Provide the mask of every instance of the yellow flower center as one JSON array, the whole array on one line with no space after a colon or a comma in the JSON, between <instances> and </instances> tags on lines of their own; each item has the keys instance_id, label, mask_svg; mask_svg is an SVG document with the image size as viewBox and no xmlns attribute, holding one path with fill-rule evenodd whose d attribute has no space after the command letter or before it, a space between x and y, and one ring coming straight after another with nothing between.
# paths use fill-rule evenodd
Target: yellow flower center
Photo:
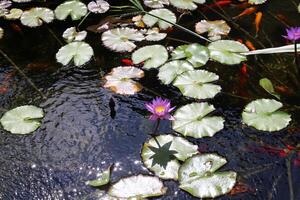
<instances>
[{"instance_id":1,"label":"yellow flower center","mask_svg":"<svg viewBox=\"0 0 300 200\"><path fill-rule=\"evenodd\" d=\"M155 109L155 110L157 113L161 113L165 111L165 107L163 106L157 106Z\"/></svg>"}]
</instances>

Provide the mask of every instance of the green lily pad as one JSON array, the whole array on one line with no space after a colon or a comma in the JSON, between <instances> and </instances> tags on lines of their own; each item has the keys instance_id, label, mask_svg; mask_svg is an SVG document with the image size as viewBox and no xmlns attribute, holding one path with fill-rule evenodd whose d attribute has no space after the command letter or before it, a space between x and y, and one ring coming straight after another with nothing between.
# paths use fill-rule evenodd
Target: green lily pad
<instances>
[{"instance_id":1,"label":"green lily pad","mask_svg":"<svg viewBox=\"0 0 300 200\"><path fill-rule=\"evenodd\" d=\"M4 18L8 20L15 20L20 18L23 13L23 11L21 9L13 8L9 11L9 13L4 15Z\"/></svg>"},{"instance_id":2,"label":"green lily pad","mask_svg":"<svg viewBox=\"0 0 300 200\"><path fill-rule=\"evenodd\" d=\"M197 4L203 4L207 1L205 0L170 0L170 4L177 8L182 9L193 10L197 9Z\"/></svg>"},{"instance_id":3,"label":"green lily pad","mask_svg":"<svg viewBox=\"0 0 300 200\"><path fill-rule=\"evenodd\" d=\"M210 52L210 58L215 61L228 65L235 65L247 60L246 56L240 54L240 53L244 53L249 51L247 47L239 42L231 40L219 40L209 44L208 48Z\"/></svg>"},{"instance_id":4,"label":"green lily pad","mask_svg":"<svg viewBox=\"0 0 300 200\"><path fill-rule=\"evenodd\" d=\"M244 109L243 113L242 114L243 122L249 126L251 126L259 130L264 131L278 131L288 126L288 125L291 120L291 115L285 112L279 111L279 109L283 107L282 103L272 99L259 99L249 103Z\"/></svg>"},{"instance_id":5,"label":"green lily pad","mask_svg":"<svg viewBox=\"0 0 300 200\"><path fill-rule=\"evenodd\" d=\"M280 99L280 95L275 92L272 82L268 79L267 78L263 78L261 79L260 79L259 83L262 88L270 94L277 98L278 99Z\"/></svg>"},{"instance_id":6,"label":"green lily pad","mask_svg":"<svg viewBox=\"0 0 300 200\"><path fill-rule=\"evenodd\" d=\"M155 25L155 24L159 24L158 25L161 30L165 30L173 26L173 25L167 22L175 23L176 23L176 16L172 11L162 8L164 9L156 9L149 12L150 14L152 14L150 15L148 14L144 15L142 20L147 26L151 27ZM159 19L155 17L156 16L163 19L165 19L164 20ZM165 20L169 21L168 22L164 21Z\"/></svg>"},{"instance_id":7,"label":"green lily pad","mask_svg":"<svg viewBox=\"0 0 300 200\"><path fill-rule=\"evenodd\" d=\"M218 93L221 91L221 87L218 85L211 83L219 79L219 76L214 73L206 71L207 70L196 70L194 71L189 71L185 72L177 77L173 84L175 86L179 89L184 96L193 97L193 98L202 99L212 98Z\"/></svg>"},{"instance_id":8,"label":"green lily pad","mask_svg":"<svg viewBox=\"0 0 300 200\"><path fill-rule=\"evenodd\" d=\"M54 15L53 11L47 8L37 7L33 8L30 8L32 9L23 12L20 18L22 24L26 26L33 27L41 26L44 23L42 22L48 23L52 22L54 19Z\"/></svg>"},{"instance_id":9,"label":"green lily pad","mask_svg":"<svg viewBox=\"0 0 300 200\"><path fill-rule=\"evenodd\" d=\"M4 114L0 120L1 123L4 129L14 134L28 134L36 130L41 124L38 120L44 117L44 114L42 109L35 106L29 105L24 105L26 106L21 106L8 111Z\"/></svg>"},{"instance_id":10,"label":"green lily pad","mask_svg":"<svg viewBox=\"0 0 300 200\"><path fill-rule=\"evenodd\" d=\"M162 146L170 142L172 143L170 147L170 151L174 151L178 152L174 154L175 158L169 161L166 167L165 168L157 164L153 165L153 161L152 157L155 153L148 147L153 147L158 148L158 146L154 139L155 138L152 138L143 145L141 156L144 164L149 170L153 172L159 177L165 179L172 179L177 180L178 176L178 170L180 166L178 160L183 161L192 156L198 153L197 148L198 150L198 146L191 143L185 139L180 137L176 137L172 135L161 135L156 137L156 138L161 147Z\"/></svg>"},{"instance_id":11,"label":"green lily pad","mask_svg":"<svg viewBox=\"0 0 300 200\"><path fill-rule=\"evenodd\" d=\"M132 60L134 64L138 64L144 62L143 68L147 69L156 68L160 66L165 63L168 59L168 52L164 46L160 45L149 45L151 46L146 46L139 49L132 53Z\"/></svg>"},{"instance_id":12,"label":"green lily pad","mask_svg":"<svg viewBox=\"0 0 300 200\"><path fill-rule=\"evenodd\" d=\"M200 138L208 136L211 137L219 131L223 129L224 125L224 120L222 117L214 116L206 116L210 113L215 110L214 106L209 104L205 102L206 103L192 103L184 106L175 111L174 117L175 119L172 124L172 128L176 131L180 133L185 136L190 136L196 138Z\"/></svg>"},{"instance_id":13,"label":"green lily pad","mask_svg":"<svg viewBox=\"0 0 300 200\"><path fill-rule=\"evenodd\" d=\"M70 63L72 59L74 62L75 66L80 66L86 63L90 60L94 53L92 47L91 49L90 45L84 42L72 42L60 48L56 55L56 58L58 62L64 65L66 65Z\"/></svg>"},{"instance_id":14,"label":"green lily pad","mask_svg":"<svg viewBox=\"0 0 300 200\"><path fill-rule=\"evenodd\" d=\"M194 67L200 67L206 64L209 59L209 53L208 48L199 44L195 43L194 44L186 45L182 45L176 48L172 53L172 59L179 59L186 58L186 60L190 62Z\"/></svg>"},{"instance_id":15,"label":"green lily pad","mask_svg":"<svg viewBox=\"0 0 300 200\"><path fill-rule=\"evenodd\" d=\"M2 39L4 35L4 29L0 27L0 39Z\"/></svg>"},{"instance_id":16,"label":"green lily pad","mask_svg":"<svg viewBox=\"0 0 300 200\"><path fill-rule=\"evenodd\" d=\"M179 170L179 178L180 188L186 191L196 197L201 198L214 198L225 194L231 191L235 184L237 175L236 172L231 171L219 172L215 172L220 168L227 163L226 159L218 155L214 154L202 154L200 155L196 155L186 160Z\"/></svg>"},{"instance_id":17,"label":"green lily pad","mask_svg":"<svg viewBox=\"0 0 300 200\"><path fill-rule=\"evenodd\" d=\"M87 185L95 187L98 187L108 184L110 180L110 176L111 166L109 166L109 168L102 172L99 178L95 179L96 180L87 181L86 184Z\"/></svg>"},{"instance_id":18,"label":"green lily pad","mask_svg":"<svg viewBox=\"0 0 300 200\"><path fill-rule=\"evenodd\" d=\"M63 3L58 6L57 7L54 12L55 12L55 15L58 20L64 20L70 15L73 21L74 20L78 20L87 14L87 8L85 4L77 0L70 0L72 1L67 1Z\"/></svg>"},{"instance_id":19,"label":"green lily pad","mask_svg":"<svg viewBox=\"0 0 300 200\"><path fill-rule=\"evenodd\" d=\"M158 77L164 84L168 84L172 83L175 78L179 75L187 71L191 71L195 69L193 67L189 62L180 60L174 60L176 61L172 61L165 64L159 69Z\"/></svg>"},{"instance_id":20,"label":"green lily pad","mask_svg":"<svg viewBox=\"0 0 300 200\"><path fill-rule=\"evenodd\" d=\"M164 187L162 182L157 177L142 175L136 175L138 176L133 176L121 179L121 180L114 184L109 188L108 194L113 197L119 198L130 199L143 199L149 197L155 197L163 195L168 190Z\"/></svg>"}]
</instances>

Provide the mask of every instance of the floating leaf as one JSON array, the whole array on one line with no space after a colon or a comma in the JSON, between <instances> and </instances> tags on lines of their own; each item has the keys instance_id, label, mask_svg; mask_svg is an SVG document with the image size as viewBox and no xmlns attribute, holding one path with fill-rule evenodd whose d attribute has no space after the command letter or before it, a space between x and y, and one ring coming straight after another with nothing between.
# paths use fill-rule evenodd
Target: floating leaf
<instances>
[{"instance_id":1,"label":"floating leaf","mask_svg":"<svg viewBox=\"0 0 300 200\"><path fill-rule=\"evenodd\" d=\"M231 29L229 25L223 20L217 20L213 21L201 20L200 22L196 23L195 29L198 34L202 34L206 32L208 32L208 35L209 39L215 41L221 39L221 37L222 35L227 36L229 33Z\"/></svg>"},{"instance_id":2,"label":"floating leaf","mask_svg":"<svg viewBox=\"0 0 300 200\"><path fill-rule=\"evenodd\" d=\"M132 53L132 60L134 64L138 64L142 62L144 62L143 68L148 69L152 68L156 68L160 66L165 63L168 59L168 52L164 46L160 45L149 45L151 46L146 46L139 49Z\"/></svg>"},{"instance_id":3,"label":"floating leaf","mask_svg":"<svg viewBox=\"0 0 300 200\"><path fill-rule=\"evenodd\" d=\"M113 29L106 31L102 34L102 41L104 45L105 46L110 49L117 52L129 52L133 51L136 47L136 45L132 42L135 41L141 41L145 39L142 33L141 34L138 30L125 27L126 28L119 28Z\"/></svg>"},{"instance_id":4,"label":"floating leaf","mask_svg":"<svg viewBox=\"0 0 300 200\"><path fill-rule=\"evenodd\" d=\"M79 19L87 14L87 8L85 4L77 0L70 0L72 1L67 1L63 3L58 6L57 7L54 12L55 12L55 15L58 20L64 20L70 15L73 21L74 20L79 20Z\"/></svg>"},{"instance_id":5,"label":"floating leaf","mask_svg":"<svg viewBox=\"0 0 300 200\"><path fill-rule=\"evenodd\" d=\"M170 0L170 4L180 9L194 10L197 9L197 4L204 4L206 0Z\"/></svg>"},{"instance_id":6,"label":"floating leaf","mask_svg":"<svg viewBox=\"0 0 300 200\"><path fill-rule=\"evenodd\" d=\"M156 177L141 175L136 175L138 176L133 176L126 178L124 178L119 181L111 186L108 192L111 196L118 198L135 199L143 199L149 197L154 197L164 195L167 189L164 187L162 182Z\"/></svg>"},{"instance_id":7,"label":"floating leaf","mask_svg":"<svg viewBox=\"0 0 300 200\"><path fill-rule=\"evenodd\" d=\"M1 123L4 129L14 134L28 134L36 130L42 124L37 120L44 117L44 114L42 109L35 106L29 105L24 105L26 106L21 106L8 111L4 114L0 120Z\"/></svg>"},{"instance_id":8,"label":"floating leaf","mask_svg":"<svg viewBox=\"0 0 300 200\"><path fill-rule=\"evenodd\" d=\"M0 39L2 39L4 35L4 29L0 27Z\"/></svg>"},{"instance_id":9,"label":"floating leaf","mask_svg":"<svg viewBox=\"0 0 300 200\"><path fill-rule=\"evenodd\" d=\"M260 79L259 83L262 88L270 94L277 98L277 99L281 99L280 98L279 94L276 93L273 86L272 82L268 79L266 78L262 78L264 79Z\"/></svg>"},{"instance_id":10,"label":"floating leaf","mask_svg":"<svg viewBox=\"0 0 300 200\"><path fill-rule=\"evenodd\" d=\"M145 39L148 41L159 41L164 39L167 35L166 33L160 33L158 29L156 28L152 28L154 29L150 29L145 33L146 35Z\"/></svg>"},{"instance_id":11,"label":"floating leaf","mask_svg":"<svg viewBox=\"0 0 300 200\"><path fill-rule=\"evenodd\" d=\"M5 19L11 20L15 20L20 18L23 12L21 9L14 8L10 10L9 13L8 13L4 15Z\"/></svg>"},{"instance_id":12,"label":"floating leaf","mask_svg":"<svg viewBox=\"0 0 300 200\"><path fill-rule=\"evenodd\" d=\"M236 41L228 40L219 40L209 44L208 48L210 51L210 58L214 60L223 64L232 65L241 63L243 61L247 60L246 56L245 56L239 53L244 53L249 51L247 47L244 45Z\"/></svg>"},{"instance_id":13,"label":"floating leaf","mask_svg":"<svg viewBox=\"0 0 300 200\"><path fill-rule=\"evenodd\" d=\"M175 59L181 59L186 58L186 60L190 62L195 67L200 67L206 64L209 59L209 52L207 48L207 47L201 45L196 43L188 45L182 45L176 48L172 53L172 58Z\"/></svg>"},{"instance_id":14,"label":"floating leaf","mask_svg":"<svg viewBox=\"0 0 300 200\"><path fill-rule=\"evenodd\" d=\"M291 116L287 113L278 110L282 107L282 103L272 99L259 99L249 103L244 109L243 113L242 114L243 122L249 126L251 126L259 130L264 131L278 131L288 126L288 125L291 120Z\"/></svg>"},{"instance_id":15,"label":"floating leaf","mask_svg":"<svg viewBox=\"0 0 300 200\"><path fill-rule=\"evenodd\" d=\"M158 77L164 84L168 84L172 83L175 78L179 75L187 71L191 71L194 70L193 65L186 61L180 60L174 60L176 61L172 61L165 64L159 69Z\"/></svg>"},{"instance_id":16,"label":"floating leaf","mask_svg":"<svg viewBox=\"0 0 300 200\"><path fill-rule=\"evenodd\" d=\"M194 145L185 139L180 137L176 137L172 135L161 135L156 137L157 140L161 146L163 146L171 142L171 145L169 149L171 151L175 151L178 153L171 154L176 157L168 160L167 159L167 163L165 167L160 166L162 165L157 164L153 165L153 161L152 157L154 154L150 147L158 148L158 146L153 137L148 142L144 143L141 155L144 164L147 168L155 173L155 175L159 176L160 178L167 179L172 179L176 180L178 177L178 170L180 166L179 162L177 160L183 161L187 159L189 157L198 153L197 149L198 149L197 145Z\"/></svg>"},{"instance_id":17,"label":"floating leaf","mask_svg":"<svg viewBox=\"0 0 300 200\"><path fill-rule=\"evenodd\" d=\"M196 70L194 71L189 71L185 72L177 77L173 83L174 86L178 87L182 94L185 96L201 99L213 98L215 95L221 91L221 87L218 85L211 83L219 79L219 76L214 73L206 71L207 70Z\"/></svg>"},{"instance_id":18,"label":"floating leaf","mask_svg":"<svg viewBox=\"0 0 300 200\"><path fill-rule=\"evenodd\" d=\"M237 176L236 172L231 171L219 172L215 172L220 168L227 163L226 159L218 155L214 154L202 154L200 155L196 155L186 160L184 164L180 167L179 172L179 178L180 188L186 191L196 197L201 198L214 198L225 194L231 191L235 185Z\"/></svg>"},{"instance_id":19,"label":"floating leaf","mask_svg":"<svg viewBox=\"0 0 300 200\"><path fill-rule=\"evenodd\" d=\"M110 180L110 176L111 166L109 166L109 168L102 172L99 178L95 179L96 180L87 181L86 184L87 185L95 187L98 187L108 184Z\"/></svg>"},{"instance_id":20,"label":"floating leaf","mask_svg":"<svg viewBox=\"0 0 300 200\"><path fill-rule=\"evenodd\" d=\"M103 0L97 0L95 1L91 1L88 5L88 9L90 12L97 13L104 13L108 11L110 7L109 3Z\"/></svg>"},{"instance_id":21,"label":"floating leaf","mask_svg":"<svg viewBox=\"0 0 300 200\"><path fill-rule=\"evenodd\" d=\"M52 22L54 18L54 14L53 11L47 8L36 7L26 11L24 11L20 19L22 24L31 27L35 27L40 26L44 23L42 22L48 23Z\"/></svg>"},{"instance_id":22,"label":"floating leaf","mask_svg":"<svg viewBox=\"0 0 300 200\"><path fill-rule=\"evenodd\" d=\"M248 0L249 5L250 4L252 4L256 5L265 3L267 0Z\"/></svg>"},{"instance_id":23,"label":"floating leaf","mask_svg":"<svg viewBox=\"0 0 300 200\"><path fill-rule=\"evenodd\" d=\"M72 42L60 48L56 55L56 57L57 61L64 65L66 65L70 63L72 59L74 62L75 66L80 66L86 63L90 60L94 53L92 47L91 49L90 45L84 42Z\"/></svg>"},{"instance_id":24,"label":"floating leaf","mask_svg":"<svg viewBox=\"0 0 300 200\"><path fill-rule=\"evenodd\" d=\"M135 67L128 66L126 67L121 67L113 68L111 72L107 75L104 77L106 81L105 85L104 86L105 88L109 88L116 93L121 94L133 95L134 94L138 92L142 89L142 86L138 83L131 79L137 78L141 78L144 76L144 72L141 70Z\"/></svg>"},{"instance_id":25,"label":"floating leaf","mask_svg":"<svg viewBox=\"0 0 300 200\"><path fill-rule=\"evenodd\" d=\"M223 129L224 125L224 120L222 117L212 116L206 116L215 110L214 106L209 104L205 102L206 103L194 103L186 105L180 108L175 112L174 116L175 120L173 121L172 128L176 131L180 133L185 136L190 136L196 138L200 138L208 136L211 137L219 131Z\"/></svg>"},{"instance_id":26,"label":"floating leaf","mask_svg":"<svg viewBox=\"0 0 300 200\"><path fill-rule=\"evenodd\" d=\"M165 4L166 5L169 5L169 0L144 0L145 7L146 6L152 8L163 8Z\"/></svg>"},{"instance_id":27,"label":"floating leaf","mask_svg":"<svg viewBox=\"0 0 300 200\"><path fill-rule=\"evenodd\" d=\"M31 2L33 0L12 0L13 2L20 3Z\"/></svg>"},{"instance_id":28,"label":"floating leaf","mask_svg":"<svg viewBox=\"0 0 300 200\"><path fill-rule=\"evenodd\" d=\"M167 9L156 9L151 11L143 17L143 21L147 26L151 27L155 25L156 24L158 24L159 28L163 30L165 30L173 26L173 25L165 21L163 21L166 20L172 23L176 23L176 17L174 13ZM156 18L158 17L163 19L165 19L163 20ZM153 17L155 16L158 16L156 17ZM151 16L152 15L154 15L154 16Z\"/></svg>"},{"instance_id":29,"label":"floating leaf","mask_svg":"<svg viewBox=\"0 0 300 200\"><path fill-rule=\"evenodd\" d=\"M63 38L69 43L75 41L81 41L85 39L87 35L87 33L88 32L84 31L77 32L75 27L71 27L67 29L66 29L63 34Z\"/></svg>"}]
</instances>

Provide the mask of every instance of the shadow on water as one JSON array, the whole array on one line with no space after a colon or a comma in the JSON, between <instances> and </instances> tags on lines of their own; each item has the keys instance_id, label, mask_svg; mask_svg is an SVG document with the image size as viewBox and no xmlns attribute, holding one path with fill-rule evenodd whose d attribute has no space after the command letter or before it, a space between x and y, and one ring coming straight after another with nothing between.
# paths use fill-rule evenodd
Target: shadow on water
<instances>
[{"instance_id":1,"label":"shadow on water","mask_svg":"<svg viewBox=\"0 0 300 200\"><path fill-rule=\"evenodd\" d=\"M113 54L101 47L99 38L91 36L90 40L99 44L93 46L96 52L94 60L89 64L79 68L70 66L62 67L54 62L54 57L59 45L49 34L45 28L40 28L38 34L33 30L24 28L21 32L14 32L9 28L5 41L1 42L1 46L48 97L45 101L22 79L4 59L0 59L0 77L1 89L5 86L7 90L1 92L0 111L1 116L5 111L21 105L32 104L43 108L46 114L41 127L34 134L26 136L11 135L0 128L0 198L5 200L24 199L96 199L98 190L85 185L85 181L96 178L99 173L115 162L115 167L112 174L112 182L133 174L150 174L140 161L140 149L155 125L147 119L147 112L144 106L145 102L151 100L155 95L146 89L134 96L122 96L114 94L102 87L101 76L109 71L112 67L120 65L120 60L124 55ZM212 102L217 108L217 112L226 118L225 128L214 137L196 140L189 139L199 145L200 152L215 152L227 158L228 163L224 169L235 169L239 175L239 182L244 183L248 188L246 192L240 194L223 196L218 199L251 199L259 200L272 199L277 200L288 199L289 195L285 159L278 156L253 150L261 146L254 137L272 146L282 146L281 138L288 133L287 129L275 135L258 132L242 125L240 116L245 102L237 101L228 96L220 95ZM167 88L151 80L156 80L155 76L156 72L151 72L142 81L146 87L168 97L177 105L183 105L191 100L180 97L175 89ZM165 181L168 190L166 195L157 199L171 200L175 199L184 200L195 199L186 193L178 189L178 184L172 181ZM295 199L300 199L300 168L292 167L294 185ZM159 133L173 133L168 121L161 123ZM290 140L299 142L299 131ZM59 33L64 30L54 27L54 31ZM14 48L9 44L18 44L18 48Z\"/></svg>"}]
</instances>

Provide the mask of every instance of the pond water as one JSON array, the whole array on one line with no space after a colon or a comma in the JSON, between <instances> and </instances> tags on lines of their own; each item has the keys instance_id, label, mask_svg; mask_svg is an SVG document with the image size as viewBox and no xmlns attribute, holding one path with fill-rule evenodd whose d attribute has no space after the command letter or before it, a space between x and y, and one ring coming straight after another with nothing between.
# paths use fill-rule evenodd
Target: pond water
<instances>
[{"instance_id":1,"label":"pond water","mask_svg":"<svg viewBox=\"0 0 300 200\"><path fill-rule=\"evenodd\" d=\"M114 163L111 182L115 182L121 178L136 174L151 174L141 163L140 152L142 146L154 129L155 123L148 119L149 114L145 107L145 103L152 100L157 95L169 98L177 107L194 101L183 97L176 88L163 86L157 79L155 70L148 71L141 81L144 88L140 93L130 96L118 95L102 87L103 81L101 77L115 67L121 65L120 59L129 57L129 54L116 54L102 47L99 35L89 33L87 41L94 47L95 57L90 63L81 67L63 66L55 62L55 54L60 46L49 32L49 27L59 37L65 28L71 26L71 21L57 22L34 30L22 26L17 22L2 22L7 36L0 42L0 46L41 90L48 98L42 99L2 56L0 60L0 117L6 111L18 106L30 104L43 108L45 112L41 127L32 134L24 136L10 134L0 127L0 199L9 200L18 199L99 199L99 190L85 185L86 180L95 179L99 173ZM217 109L216 113L223 116L226 120L224 129L211 138L195 139L187 138L199 146L199 152L214 152L227 158L228 163L223 169L237 170L238 180L243 186L240 193L233 195L225 195L217 199L276 200L290 199L290 195L286 162L287 158L261 150L266 145L278 148L284 148L283 142L296 146L300 140L300 133L296 114L290 127L274 134L266 133L247 127L241 123L241 113L248 100L233 97L222 93L210 101ZM226 67L211 63L207 68L218 73L221 78L221 84L224 91L239 90L239 68ZM154 199L174 200L172 199L184 200L197 199L178 188L178 183L171 181L163 181L168 188L166 195ZM266 14L263 24L263 29L274 41L275 46L281 45L285 42L280 39L283 27L280 23L267 23L272 17ZM294 24L299 18L294 11L287 15L294 6L283 4L278 0L263 9L272 12L280 7L283 14ZM242 90L249 93L247 98L268 97L266 93L250 85L259 79L254 74L250 73L249 83ZM300 167L292 165L291 170L294 192L294 199L300 199ZM177 134L172 130L170 121L163 121L159 128L159 133L168 133ZM264 56L262 61L271 66L278 65L272 56ZM247 31L251 25L247 18L240 22ZM171 37L186 38L182 33L175 31ZM192 27L194 23L190 22L191 16L186 16L186 25ZM100 18L92 18L86 24L97 22ZM234 32L232 36L236 38L242 37L239 32ZM270 46L263 35L261 40L266 46ZM258 58L252 58L249 62L254 66ZM220 18L213 13L207 13L214 19ZM192 16L193 20L201 19L201 15ZM292 60L289 56L281 56L282 59ZM170 41L173 46L181 43ZM259 90L259 95L252 95ZM191 38L191 42L197 40ZM21 27L18 31L16 26Z\"/></svg>"}]
</instances>

